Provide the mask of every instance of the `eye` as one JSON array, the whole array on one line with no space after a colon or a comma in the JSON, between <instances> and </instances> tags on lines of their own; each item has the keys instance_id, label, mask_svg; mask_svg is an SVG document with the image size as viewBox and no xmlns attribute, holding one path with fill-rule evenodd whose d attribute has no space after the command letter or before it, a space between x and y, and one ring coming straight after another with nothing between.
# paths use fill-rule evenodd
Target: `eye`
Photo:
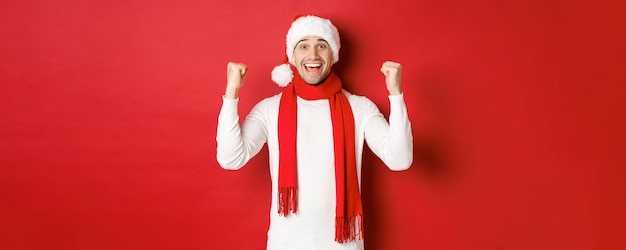
<instances>
[{"instance_id":1,"label":"eye","mask_svg":"<svg viewBox=\"0 0 626 250\"><path fill-rule=\"evenodd\" d=\"M308 45L304 44L301 44L299 47L300 49L304 49L303 50L308 48Z\"/></svg>"},{"instance_id":2,"label":"eye","mask_svg":"<svg viewBox=\"0 0 626 250\"><path fill-rule=\"evenodd\" d=\"M326 49L327 47L327 45L325 44L319 44L318 47L320 49Z\"/></svg>"}]
</instances>

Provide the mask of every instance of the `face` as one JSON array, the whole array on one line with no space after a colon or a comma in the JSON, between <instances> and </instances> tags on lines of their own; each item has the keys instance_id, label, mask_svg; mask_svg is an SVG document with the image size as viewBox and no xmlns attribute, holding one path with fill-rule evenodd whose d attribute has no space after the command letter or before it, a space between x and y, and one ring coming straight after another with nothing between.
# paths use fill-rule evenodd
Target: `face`
<instances>
[{"instance_id":1,"label":"face","mask_svg":"<svg viewBox=\"0 0 626 250\"><path fill-rule=\"evenodd\" d=\"M299 74L306 83L313 85L318 84L325 80L330 73L333 59L332 51L328 43L319 37L315 36L305 36L295 47L293 56L296 68Z\"/></svg>"}]
</instances>

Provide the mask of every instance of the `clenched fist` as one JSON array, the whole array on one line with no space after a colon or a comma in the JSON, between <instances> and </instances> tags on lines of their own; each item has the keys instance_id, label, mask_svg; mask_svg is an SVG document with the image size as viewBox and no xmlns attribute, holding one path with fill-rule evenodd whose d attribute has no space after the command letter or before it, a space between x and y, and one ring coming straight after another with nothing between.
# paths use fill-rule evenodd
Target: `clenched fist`
<instances>
[{"instance_id":1,"label":"clenched fist","mask_svg":"<svg viewBox=\"0 0 626 250\"><path fill-rule=\"evenodd\" d=\"M383 64L380 70L385 76L386 85L390 95L398 95L402 93L401 88L401 82L402 66L398 63L391 61L387 61L383 63Z\"/></svg>"},{"instance_id":2,"label":"clenched fist","mask_svg":"<svg viewBox=\"0 0 626 250\"><path fill-rule=\"evenodd\" d=\"M229 62L227 66L227 84L225 93L224 97L234 99L238 98L238 93L239 89L243 86L244 80L247 73L247 65L240 63Z\"/></svg>"}]
</instances>

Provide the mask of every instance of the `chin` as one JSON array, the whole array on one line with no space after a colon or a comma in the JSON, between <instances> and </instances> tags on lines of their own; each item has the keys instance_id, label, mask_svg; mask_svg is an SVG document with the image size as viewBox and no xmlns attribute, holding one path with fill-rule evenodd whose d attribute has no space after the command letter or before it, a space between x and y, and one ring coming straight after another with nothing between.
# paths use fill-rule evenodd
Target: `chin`
<instances>
[{"instance_id":1,"label":"chin","mask_svg":"<svg viewBox=\"0 0 626 250\"><path fill-rule=\"evenodd\" d=\"M301 76L305 83L309 84L310 85L318 85L322 83L327 79L328 75L321 77L312 77L314 78L308 77L306 78Z\"/></svg>"},{"instance_id":2,"label":"chin","mask_svg":"<svg viewBox=\"0 0 626 250\"><path fill-rule=\"evenodd\" d=\"M318 85L324 82L325 78L320 80L315 79L317 80L304 80L307 84L312 85Z\"/></svg>"}]
</instances>

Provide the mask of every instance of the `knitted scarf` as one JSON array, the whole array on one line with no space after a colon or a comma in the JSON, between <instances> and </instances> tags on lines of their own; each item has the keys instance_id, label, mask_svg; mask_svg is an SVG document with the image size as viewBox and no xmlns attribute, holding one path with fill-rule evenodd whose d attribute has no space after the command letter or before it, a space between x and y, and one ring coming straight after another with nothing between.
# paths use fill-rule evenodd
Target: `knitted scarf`
<instances>
[{"instance_id":1,"label":"knitted scarf","mask_svg":"<svg viewBox=\"0 0 626 250\"><path fill-rule=\"evenodd\" d=\"M353 113L346 97L342 91L342 82L332 71L325 81L315 86L308 84L296 73L292 82L283 89L279 110L278 123L279 158L278 193L278 213L284 216L297 211L297 161L296 157L297 129L297 96L307 100L328 99L329 103L333 132L335 176L336 186L336 212L335 241L342 243L359 239L363 239L362 217L363 213L357 175L355 149L355 133Z\"/></svg>"}]
</instances>

